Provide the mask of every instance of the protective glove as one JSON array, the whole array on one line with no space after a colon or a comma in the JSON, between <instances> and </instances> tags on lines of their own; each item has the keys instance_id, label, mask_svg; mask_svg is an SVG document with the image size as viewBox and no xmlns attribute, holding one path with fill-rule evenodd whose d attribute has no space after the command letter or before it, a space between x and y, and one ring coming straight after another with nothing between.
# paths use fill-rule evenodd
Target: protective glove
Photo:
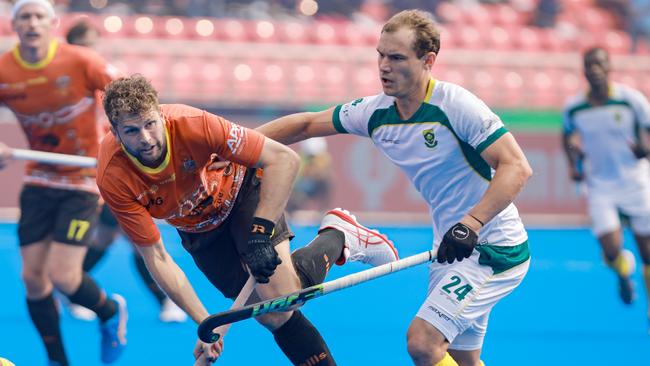
<instances>
[{"instance_id":1,"label":"protective glove","mask_svg":"<svg viewBox=\"0 0 650 366\"><path fill-rule=\"evenodd\" d=\"M454 225L446 232L440 245L437 255L437 262L442 263L446 261L451 264L456 260L461 261L465 258L470 257L477 243L478 236L474 231L462 223L459 222Z\"/></svg>"},{"instance_id":2,"label":"protective glove","mask_svg":"<svg viewBox=\"0 0 650 366\"><path fill-rule=\"evenodd\" d=\"M268 283L276 268L282 262L276 251L271 243L271 238L274 228L274 223L268 220L257 217L254 217L247 244L246 251L242 254L242 258L247 265L251 273L255 278L258 283Z\"/></svg>"}]
</instances>

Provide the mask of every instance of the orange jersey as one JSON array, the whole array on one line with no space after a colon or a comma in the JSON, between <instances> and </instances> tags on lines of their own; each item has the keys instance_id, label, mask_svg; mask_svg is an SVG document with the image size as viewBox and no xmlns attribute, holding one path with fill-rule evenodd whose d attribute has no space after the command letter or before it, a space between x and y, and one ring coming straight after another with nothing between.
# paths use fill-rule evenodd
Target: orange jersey
<instances>
[{"instance_id":1,"label":"orange jersey","mask_svg":"<svg viewBox=\"0 0 650 366\"><path fill-rule=\"evenodd\" d=\"M0 103L9 107L16 116L26 136L31 149L65 154L97 157L99 142L97 126L100 114L97 108L96 95L112 80L118 76L117 70L111 66L92 50L85 48L51 41L48 54L45 59L35 64L31 64L22 59L17 46L11 51L5 53L0 56ZM80 189L97 192L95 181L96 169L60 166L33 162L28 164L25 179L26 183L69 189Z\"/></svg>"},{"instance_id":2,"label":"orange jersey","mask_svg":"<svg viewBox=\"0 0 650 366\"><path fill-rule=\"evenodd\" d=\"M102 195L130 240L139 245L150 245L159 241L160 234L152 218L164 219L179 230L187 232L203 232L217 227L228 217L240 189L248 166L256 165L262 150L265 137L255 131L235 124L204 111L184 105L162 105L161 109L165 122L167 141L167 152L163 163L157 168L146 168L125 150L111 133L101 143L98 165L97 183ZM206 171L215 154L219 159L233 162L226 167L218 171Z\"/></svg>"}]
</instances>

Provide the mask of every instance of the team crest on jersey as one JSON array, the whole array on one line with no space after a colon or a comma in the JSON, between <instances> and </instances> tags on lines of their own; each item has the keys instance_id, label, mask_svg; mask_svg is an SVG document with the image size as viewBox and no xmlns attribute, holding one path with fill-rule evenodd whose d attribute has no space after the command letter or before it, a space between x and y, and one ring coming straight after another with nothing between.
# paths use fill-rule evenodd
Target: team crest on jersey
<instances>
[{"instance_id":1,"label":"team crest on jersey","mask_svg":"<svg viewBox=\"0 0 650 366\"><path fill-rule=\"evenodd\" d=\"M58 89L63 89L67 88L70 84L71 79L70 76L66 75L64 75L59 77L55 80L55 84Z\"/></svg>"},{"instance_id":2,"label":"team crest on jersey","mask_svg":"<svg viewBox=\"0 0 650 366\"><path fill-rule=\"evenodd\" d=\"M184 159L182 163L183 165L183 169L187 172L194 172L197 168L196 162L193 160L189 158L185 159Z\"/></svg>"},{"instance_id":3,"label":"team crest on jersey","mask_svg":"<svg viewBox=\"0 0 650 366\"><path fill-rule=\"evenodd\" d=\"M425 141L425 145L429 148L433 148L437 146L438 142L436 139L436 137L433 129L427 129L423 131L422 132Z\"/></svg>"}]
</instances>

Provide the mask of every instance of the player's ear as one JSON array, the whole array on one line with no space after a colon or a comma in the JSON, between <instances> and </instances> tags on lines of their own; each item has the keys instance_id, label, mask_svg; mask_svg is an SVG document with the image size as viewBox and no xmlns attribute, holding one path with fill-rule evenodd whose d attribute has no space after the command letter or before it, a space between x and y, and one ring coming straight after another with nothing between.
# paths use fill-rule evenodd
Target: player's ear
<instances>
[{"instance_id":1,"label":"player's ear","mask_svg":"<svg viewBox=\"0 0 650 366\"><path fill-rule=\"evenodd\" d=\"M423 59L425 64L429 69L432 68L435 63L437 55L433 52L427 52L423 57Z\"/></svg>"}]
</instances>

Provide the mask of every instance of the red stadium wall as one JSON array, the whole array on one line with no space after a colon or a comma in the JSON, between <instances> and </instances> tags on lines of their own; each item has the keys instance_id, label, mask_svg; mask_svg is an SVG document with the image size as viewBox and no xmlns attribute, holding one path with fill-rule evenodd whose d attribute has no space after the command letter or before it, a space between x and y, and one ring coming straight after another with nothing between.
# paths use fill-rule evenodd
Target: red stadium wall
<instances>
[{"instance_id":1,"label":"red stadium wall","mask_svg":"<svg viewBox=\"0 0 650 366\"><path fill-rule=\"evenodd\" d=\"M419 195L400 170L387 160L375 149L370 140L353 136L340 135L328 138L328 147L334 162L334 182L332 205L341 205L356 212L389 213L402 213L401 217L394 215L389 220L409 220L426 221L427 209ZM584 209L582 200L576 195L576 191L567 177L567 169L560 143L560 139L557 133L514 132L532 165L535 173L525 190L517 200L517 205L523 215L538 223L551 222L546 219L558 219L558 215L564 215L567 224L581 220ZM0 198L0 208L17 207L23 164L19 162L14 162L0 172L0 187L2 191ZM0 124L0 136L14 147L25 147L25 141L21 131L13 124Z\"/></svg>"}]
</instances>

